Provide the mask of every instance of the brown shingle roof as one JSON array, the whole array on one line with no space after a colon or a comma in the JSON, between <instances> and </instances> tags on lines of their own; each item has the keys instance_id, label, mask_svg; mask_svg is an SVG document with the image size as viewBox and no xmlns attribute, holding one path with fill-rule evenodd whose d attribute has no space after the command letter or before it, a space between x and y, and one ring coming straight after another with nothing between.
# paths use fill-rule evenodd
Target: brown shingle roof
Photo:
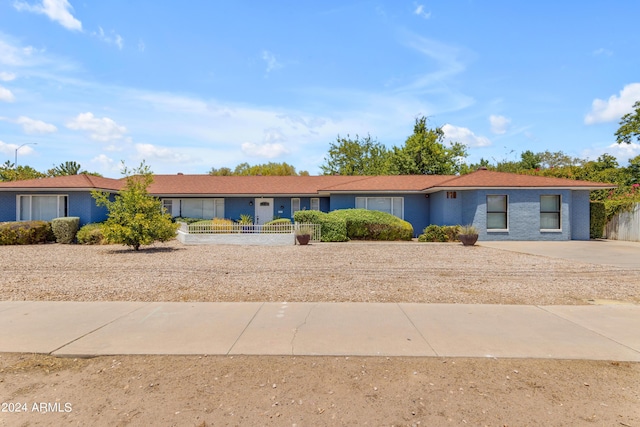
<instances>
[{"instance_id":1,"label":"brown shingle roof","mask_svg":"<svg viewBox=\"0 0 640 427\"><path fill-rule=\"evenodd\" d=\"M55 177L51 177L35 179L6 182L0 183L0 190L5 189L75 189L80 190L87 189L118 190L122 187L123 182L119 180L89 175L79 174L81 175L74 175Z\"/></svg>"},{"instance_id":2,"label":"brown shingle roof","mask_svg":"<svg viewBox=\"0 0 640 427\"><path fill-rule=\"evenodd\" d=\"M451 178L434 186L434 189L441 188L531 188L539 187L576 188L593 189L617 187L613 184L549 177L535 176L491 171L487 170L479 170L472 173Z\"/></svg>"},{"instance_id":3,"label":"brown shingle roof","mask_svg":"<svg viewBox=\"0 0 640 427\"><path fill-rule=\"evenodd\" d=\"M149 188L149 193L160 196L181 195L312 195L322 193L347 192L405 192L436 191L448 188L562 188L595 189L616 187L611 184L556 178L525 175L480 170L463 176L427 175L382 176L221 176L199 175L154 175L154 181ZM113 179L87 175L66 176L0 183L0 191L23 189L64 189L85 190L96 189L117 191L123 187L125 179Z\"/></svg>"}]
</instances>

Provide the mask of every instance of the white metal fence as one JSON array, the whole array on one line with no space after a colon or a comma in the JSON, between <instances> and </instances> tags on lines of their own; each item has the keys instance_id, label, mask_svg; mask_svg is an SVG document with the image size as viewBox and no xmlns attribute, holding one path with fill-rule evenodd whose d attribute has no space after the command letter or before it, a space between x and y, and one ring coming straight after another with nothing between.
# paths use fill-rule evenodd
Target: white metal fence
<instances>
[{"instance_id":1,"label":"white metal fence","mask_svg":"<svg viewBox=\"0 0 640 427\"><path fill-rule=\"evenodd\" d=\"M604 232L604 237L608 239L628 241L640 241L640 203L636 203L630 211L621 212L613 216L610 221L606 224Z\"/></svg>"},{"instance_id":2,"label":"white metal fence","mask_svg":"<svg viewBox=\"0 0 640 427\"><path fill-rule=\"evenodd\" d=\"M303 223L287 224L246 225L238 224L224 224L204 223L192 224L180 223L180 230L188 234L293 234L297 230L308 228L311 232L311 241L321 241L321 226L318 224Z\"/></svg>"}]
</instances>

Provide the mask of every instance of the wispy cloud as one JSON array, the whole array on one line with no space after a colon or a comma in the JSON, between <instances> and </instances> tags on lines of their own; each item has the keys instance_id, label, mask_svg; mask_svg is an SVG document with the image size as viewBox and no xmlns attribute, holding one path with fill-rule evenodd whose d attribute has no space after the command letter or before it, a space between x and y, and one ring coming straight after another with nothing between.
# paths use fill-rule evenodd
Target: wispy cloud
<instances>
[{"instance_id":1,"label":"wispy cloud","mask_svg":"<svg viewBox=\"0 0 640 427\"><path fill-rule=\"evenodd\" d=\"M66 125L69 129L76 130L81 130L89 132L91 138L97 141L104 142L116 141L124 139L127 132L126 127L119 125L113 120L107 117L97 118L90 112L80 114Z\"/></svg>"},{"instance_id":2,"label":"wispy cloud","mask_svg":"<svg viewBox=\"0 0 640 427\"><path fill-rule=\"evenodd\" d=\"M420 4L417 4L415 9L413 13L416 15L421 17L425 19L429 19L431 16L431 12L427 12L425 9L424 5Z\"/></svg>"},{"instance_id":3,"label":"wispy cloud","mask_svg":"<svg viewBox=\"0 0 640 427\"><path fill-rule=\"evenodd\" d=\"M12 92L8 89L2 86L0 86L0 101L9 102L13 102L15 101L15 97Z\"/></svg>"},{"instance_id":4,"label":"wispy cloud","mask_svg":"<svg viewBox=\"0 0 640 427\"><path fill-rule=\"evenodd\" d=\"M67 0L42 0L40 3L30 4L25 1L14 1L14 8L19 11L25 11L39 14L43 14L49 17L53 21L72 31L82 31L82 23L72 15L73 8Z\"/></svg>"},{"instance_id":5,"label":"wispy cloud","mask_svg":"<svg viewBox=\"0 0 640 427\"><path fill-rule=\"evenodd\" d=\"M625 114L631 112L634 102L640 99L640 83L633 83L627 85L620 91L619 96L613 95L607 100L595 99L592 104L591 112L585 116L585 124L589 125L597 123L614 121L618 120Z\"/></svg>"},{"instance_id":6,"label":"wispy cloud","mask_svg":"<svg viewBox=\"0 0 640 427\"><path fill-rule=\"evenodd\" d=\"M258 157L270 159L278 157L289 152L283 144L279 143L268 143L258 144L247 142L242 144L241 148L243 153L249 156L254 157Z\"/></svg>"},{"instance_id":7,"label":"wispy cloud","mask_svg":"<svg viewBox=\"0 0 640 427\"><path fill-rule=\"evenodd\" d=\"M266 72L267 74L271 72L272 71L282 68L283 66L282 64L278 62L275 56L272 52L265 50L263 50L261 55L262 59L266 62Z\"/></svg>"},{"instance_id":8,"label":"wispy cloud","mask_svg":"<svg viewBox=\"0 0 640 427\"><path fill-rule=\"evenodd\" d=\"M445 124L442 128L445 135L445 140L452 142L458 142L466 145L469 147L485 147L491 145L491 141L487 137L477 135L469 129L464 127L459 127L449 124Z\"/></svg>"},{"instance_id":9,"label":"wispy cloud","mask_svg":"<svg viewBox=\"0 0 640 427\"><path fill-rule=\"evenodd\" d=\"M135 144L135 149L138 157L143 160L151 160L155 159L162 160L176 161L180 162L189 160L189 156L169 148L156 146L156 145L145 143Z\"/></svg>"},{"instance_id":10,"label":"wispy cloud","mask_svg":"<svg viewBox=\"0 0 640 427\"><path fill-rule=\"evenodd\" d=\"M104 29L99 26L97 32L92 32L91 35L108 44L115 44L121 51L124 46L124 39L112 29L109 34L105 33Z\"/></svg>"},{"instance_id":11,"label":"wispy cloud","mask_svg":"<svg viewBox=\"0 0 640 427\"><path fill-rule=\"evenodd\" d=\"M512 120L504 116L498 115L490 115L489 120L492 132L496 134L505 134Z\"/></svg>"},{"instance_id":12,"label":"wispy cloud","mask_svg":"<svg viewBox=\"0 0 640 427\"><path fill-rule=\"evenodd\" d=\"M613 55L613 51L604 48L600 48L595 50L591 53L595 56L611 56Z\"/></svg>"},{"instance_id":13,"label":"wispy cloud","mask_svg":"<svg viewBox=\"0 0 640 427\"><path fill-rule=\"evenodd\" d=\"M0 72L0 81L11 81L15 79L16 77L17 76L13 73L4 72Z\"/></svg>"},{"instance_id":14,"label":"wispy cloud","mask_svg":"<svg viewBox=\"0 0 640 427\"><path fill-rule=\"evenodd\" d=\"M137 47L138 47L138 51L143 52L145 51L146 47L146 46L143 40L139 39Z\"/></svg>"},{"instance_id":15,"label":"wispy cloud","mask_svg":"<svg viewBox=\"0 0 640 427\"><path fill-rule=\"evenodd\" d=\"M21 147L17 144L5 143L2 141L0 141L0 153L9 154L13 156L17 148L20 148L20 155L26 155L30 154L34 152L30 145L25 145Z\"/></svg>"}]
</instances>

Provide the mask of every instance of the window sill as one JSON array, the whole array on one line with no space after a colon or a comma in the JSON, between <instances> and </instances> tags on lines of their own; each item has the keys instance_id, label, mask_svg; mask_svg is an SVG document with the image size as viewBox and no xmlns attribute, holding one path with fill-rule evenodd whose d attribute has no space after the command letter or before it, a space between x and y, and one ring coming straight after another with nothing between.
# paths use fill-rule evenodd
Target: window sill
<instances>
[{"instance_id":1,"label":"window sill","mask_svg":"<svg viewBox=\"0 0 640 427\"><path fill-rule=\"evenodd\" d=\"M540 229L540 232L543 233L562 233L562 230L560 229Z\"/></svg>"},{"instance_id":2,"label":"window sill","mask_svg":"<svg viewBox=\"0 0 640 427\"><path fill-rule=\"evenodd\" d=\"M487 233L502 233L509 232L509 229L487 229Z\"/></svg>"}]
</instances>

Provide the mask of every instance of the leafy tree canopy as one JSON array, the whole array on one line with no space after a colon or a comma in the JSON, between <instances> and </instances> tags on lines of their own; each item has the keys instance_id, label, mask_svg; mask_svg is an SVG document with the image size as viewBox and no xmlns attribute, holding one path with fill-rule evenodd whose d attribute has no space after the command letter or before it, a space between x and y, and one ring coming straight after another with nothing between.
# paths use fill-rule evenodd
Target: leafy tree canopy
<instances>
[{"instance_id":1,"label":"leafy tree canopy","mask_svg":"<svg viewBox=\"0 0 640 427\"><path fill-rule=\"evenodd\" d=\"M139 167L131 170L123 166L123 174L126 178L124 187L112 201L109 193L97 191L91 191L98 206L105 206L108 210L108 219L102 227L103 235L108 242L121 244L129 246L138 251L141 245L149 245L156 241L166 241L175 237L178 225L171 222L171 216L163 212L161 200L150 195L147 190L148 186L153 182L153 176L148 166L142 162Z\"/></svg>"},{"instance_id":2,"label":"leafy tree canopy","mask_svg":"<svg viewBox=\"0 0 640 427\"><path fill-rule=\"evenodd\" d=\"M622 143L631 144L634 138L640 143L640 101L636 101L633 107L634 111L624 115L619 123L620 127L615 134L617 143L620 144Z\"/></svg>"},{"instance_id":3,"label":"leafy tree canopy","mask_svg":"<svg viewBox=\"0 0 640 427\"><path fill-rule=\"evenodd\" d=\"M370 135L362 138L356 134L355 139L351 139L350 134L345 138L337 137L336 142L331 143L328 155L325 159L325 163L321 167L323 174L328 175L382 175L388 173L388 163L390 152L384 145L372 139Z\"/></svg>"},{"instance_id":4,"label":"leafy tree canopy","mask_svg":"<svg viewBox=\"0 0 640 427\"><path fill-rule=\"evenodd\" d=\"M310 174L306 171L297 172L295 167L286 163L287 162L280 163L270 162L265 164L251 165L245 162L237 165L233 171L227 167L223 167L218 169L214 168L210 170L209 175L220 176L256 176L260 175L265 176L307 176Z\"/></svg>"},{"instance_id":5,"label":"leafy tree canopy","mask_svg":"<svg viewBox=\"0 0 640 427\"><path fill-rule=\"evenodd\" d=\"M6 161L4 164L0 165L0 182L23 180L41 178L46 176L45 174L40 172L29 166L25 165L21 165L17 167L12 163L10 161Z\"/></svg>"},{"instance_id":6,"label":"leafy tree canopy","mask_svg":"<svg viewBox=\"0 0 640 427\"><path fill-rule=\"evenodd\" d=\"M416 118L413 134L407 138L404 146L400 148L394 147L389 164L389 174L405 175L412 174L425 174L452 175L461 171L462 161L467 155L466 145L456 142L452 143L447 146L444 142L444 133L441 128L427 129L427 117Z\"/></svg>"}]
</instances>

